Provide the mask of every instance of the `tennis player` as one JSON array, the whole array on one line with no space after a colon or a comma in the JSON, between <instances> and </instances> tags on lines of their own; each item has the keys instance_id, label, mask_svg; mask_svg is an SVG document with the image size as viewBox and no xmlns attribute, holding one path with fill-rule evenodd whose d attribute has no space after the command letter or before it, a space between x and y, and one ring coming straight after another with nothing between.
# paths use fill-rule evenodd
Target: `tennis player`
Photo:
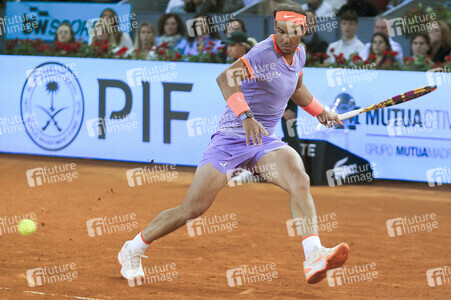
<instances>
[{"instance_id":1,"label":"tennis player","mask_svg":"<svg viewBox=\"0 0 451 300\"><path fill-rule=\"evenodd\" d=\"M316 98L311 94L303 83L303 68L306 59L305 50L299 45L301 38L306 31L306 14L299 6L290 4L280 4L274 9L275 23L275 34L258 44L218 76L217 82L227 104L219 125L202 157L184 201L178 206L162 212L141 232L132 240L126 241L118 255L119 262L122 266L121 273L124 278L131 279L144 276L141 260L144 252L152 242L176 230L190 220L199 217L209 208L220 190L227 182L228 172L245 167L255 170L266 170L268 165L276 166L277 177L269 181L283 189L290 195L291 215L293 219L303 218L303 224L295 225L302 236L302 244L305 255L304 270L308 283L316 283L326 277L327 270L340 267L345 263L349 253L348 245L343 243L331 248L323 247L319 238L315 206L310 191L310 184L301 159L297 152L275 136L275 128L290 98L305 111L318 119L323 125L342 124L337 114L326 111Z\"/></svg>"}]
</instances>

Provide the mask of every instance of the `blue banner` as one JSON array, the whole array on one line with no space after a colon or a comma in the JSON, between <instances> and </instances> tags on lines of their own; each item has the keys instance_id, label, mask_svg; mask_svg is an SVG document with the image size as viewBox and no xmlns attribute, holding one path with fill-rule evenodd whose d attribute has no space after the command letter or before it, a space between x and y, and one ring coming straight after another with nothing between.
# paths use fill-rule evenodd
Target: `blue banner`
<instances>
[{"instance_id":1,"label":"blue banner","mask_svg":"<svg viewBox=\"0 0 451 300\"><path fill-rule=\"evenodd\" d=\"M216 64L186 63L99 59L19 56L2 56L0 61L0 151L4 152L101 159L160 163L196 166L214 131L225 107L225 102L215 79L228 65ZM322 103L339 112L367 106L414 88L437 83L438 89L430 94L403 104L363 114L347 122L344 127L333 129L317 128L318 122L299 108L299 118L289 123L288 134L298 133L302 139L326 140L375 164L375 178L427 181L427 170L451 165L451 125L449 96L451 89L449 73L381 71L359 71L352 75L343 76L345 70L304 68L304 83ZM275 133L283 137L280 125Z\"/></svg>"},{"instance_id":2,"label":"blue banner","mask_svg":"<svg viewBox=\"0 0 451 300\"><path fill-rule=\"evenodd\" d=\"M71 24L74 31L76 41L81 37L83 41L88 42L92 27L99 18L103 10L108 8L112 9L116 12L117 16L119 30L123 32L131 32L132 28L137 28L136 14L131 13L131 4L68 3L50 2L14 2L8 1L6 7L6 16L3 24L0 24L0 34L6 33L6 39L35 39L39 38L46 41L53 41L57 27L63 22L67 22Z\"/></svg>"}]
</instances>

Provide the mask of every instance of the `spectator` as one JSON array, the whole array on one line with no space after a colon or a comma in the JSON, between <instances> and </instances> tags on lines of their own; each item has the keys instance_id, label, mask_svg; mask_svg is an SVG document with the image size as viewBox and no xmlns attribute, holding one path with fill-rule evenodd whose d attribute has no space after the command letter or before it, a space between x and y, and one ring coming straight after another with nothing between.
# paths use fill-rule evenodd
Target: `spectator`
<instances>
[{"instance_id":1,"label":"spectator","mask_svg":"<svg viewBox=\"0 0 451 300\"><path fill-rule=\"evenodd\" d=\"M246 33L239 31L234 31L226 40L222 41L227 45L228 52L227 50L227 62L232 63L246 54L252 47L256 45L256 41L253 39L248 37Z\"/></svg>"},{"instance_id":2,"label":"spectator","mask_svg":"<svg viewBox=\"0 0 451 300\"><path fill-rule=\"evenodd\" d=\"M199 14L197 15L193 24L193 28L197 28L196 29L195 35L188 38L188 43L184 51L184 55L197 55L205 52L206 51L210 51L217 54L218 53L218 49L221 45L221 41L218 32L215 27L214 21L208 16Z\"/></svg>"},{"instance_id":3,"label":"spectator","mask_svg":"<svg viewBox=\"0 0 451 300\"><path fill-rule=\"evenodd\" d=\"M55 36L54 43L59 42L64 44L69 43L74 43L75 41L75 35L72 26L67 22L62 22L58 27L56 31Z\"/></svg>"},{"instance_id":4,"label":"spectator","mask_svg":"<svg viewBox=\"0 0 451 300\"><path fill-rule=\"evenodd\" d=\"M125 47L129 49L133 49L133 43L131 38L129 34L125 32L121 32L119 29L119 21L118 17L116 13L113 9L108 8L103 10L100 16L102 21L99 20L99 22L102 22L107 25L114 39L115 43L119 49Z\"/></svg>"},{"instance_id":5,"label":"spectator","mask_svg":"<svg viewBox=\"0 0 451 300\"><path fill-rule=\"evenodd\" d=\"M138 27L136 32L134 49L134 53L138 58L142 58L146 59L151 60L156 58L156 53L155 55L154 49L156 46L156 37L155 30L152 24L145 22Z\"/></svg>"},{"instance_id":6,"label":"spectator","mask_svg":"<svg viewBox=\"0 0 451 300\"><path fill-rule=\"evenodd\" d=\"M158 22L157 26L158 32L160 36L157 40L157 44L160 45L166 43L170 49L179 49L182 53L187 45L187 41L184 37L185 33L185 25L183 21L179 15L170 13L162 15Z\"/></svg>"},{"instance_id":7,"label":"spectator","mask_svg":"<svg viewBox=\"0 0 451 300\"><path fill-rule=\"evenodd\" d=\"M285 2L288 2L284 0L263 0L259 5L258 12L259 14L268 15L272 15L275 8L278 4Z\"/></svg>"},{"instance_id":8,"label":"spectator","mask_svg":"<svg viewBox=\"0 0 451 300\"><path fill-rule=\"evenodd\" d=\"M301 41L305 44L307 52L312 53L326 53L328 47L328 43L318 35L317 30L318 30L317 19L315 13L311 10L306 10L306 20L307 30L306 34L302 37Z\"/></svg>"},{"instance_id":9,"label":"spectator","mask_svg":"<svg viewBox=\"0 0 451 300\"><path fill-rule=\"evenodd\" d=\"M433 61L436 62L444 62L447 55L449 55L451 48L451 39L450 30L448 26L445 22L441 20L437 20L435 24L429 32L429 35L431 43L431 48L428 54L430 54Z\"/></svg>"},{"instance_id":10,"label":"spectator","mask_svg":"<svg viewBox=\"0 0 451 300\"><path fill-rule=\"evenodd\" d=\"M322 0L307 0L307 3L303 4L302 7L303 11L309 10L313 11L319 17L326 16L332 14L334 11L331 5L326 2Z\"/></svg>"},{"instance_id":11,"label":"spectator","mask_svg":"<svg viewBox=\"0 0 451 300\"><path fill-rule=\"evenodd\" d=\"M245 6L243 0L224 0L224 2L221 13L233 13L237 11Z\"/></svg>"},{"instance_id":12,"label":"spectator","mask_svg":"<svg viewBox=\"0 0 451 300\"><path fill-rule=\"evenodd\" d=\"M358 18L357 14L353 11L345 11L340 17L340 29L342 33L342 38L338 41L331 43L328 47L326 52L329 56L326 62L333 63L334 61L333 54L338 55L343 54L344 59L348 59L351 54L357 52L361 51L364 46L364 44L360 41L356 35L356 33L358 26Z\"/></svg>"},{"instance_id":13,"label":"spectator","mask_svg":"<svg viewBox=\"0 0 451 300\"><path fill-rule=\"evenodd\" d=\"M92 38L89 44L93 45L100 42L107 41L111 48L112 47L116 47L115 41L113 36L112 35L112 31L110 27L99 21L97 21L94 25L93 31Z\"/></svg>"},{"instance_id":14,"label":"spectator","mask_svg":"<svg viewBox=\"0 0 451 300\"><path fill-rule=\"evenodd\" d=\"M366 0L348 0L346 4L341 7L338 13L338 15L340 15L346 11L351 10L357 12L358 16L361 17L373 17L378 15L379 11L377 7L372 3Z\"/></svg>"},{"instance_id":15,"label":"spectator","mask_svg":"<svg viewBox=\"0 0 451 300\"><path fill-rule=\"evenodd\" d=\"M385 34L381 33L375 33L372 38L370 52L370 56L373 55L375 56L375 62L377 66L381 66L385 63L393 61L392 60L392 58L386 55L387 51L392 51L391 45L390 45L388 37Z\"/></svg>"},{"instance_id":16,"label":"spectator","mask_svg":"<svg viewBox=\"0 0 451 300\"><path fill-rule=\"evenodd\" d=\"M426 56L429 51L431 47L430 42L430 38L428 34L423 32L416 32L418 33L414 33L411 39L411 53L412 57L417 58L421 56Z\"/></svg>"},{"instance_id":17,"label":"spectator","mask_svg":"<svg viewBox=\"0 0 451 300\"><path fill-rule=\"evenodd\" d=\"M229 20L226 24L226 29L225 34L228 38L231 34L231 33L235 31L239 31L247 33L247 32L244 21L243 21L240 19L231 19L233 20Z\"/></svg>"},{"instance_id":18,"label":"spectator","mask_svg":"<svg viewBox=\"0 0 451 300\"><path fill-rule=\"evenodd\" d=\"M373 30L373 34L376 33L382 33L387 36L389 36L388 32L387 25L387 18L383 17L377 17L374 22ZM400 44L396 42L390 37L388 37L389 41L392 49L399 54L395 57L398 61L402 61L403 57L403 50ZM359 56L365 61L368 57L370 51L371 43L366 43L363 49L359 52Z\"/></svg>"}]
</instances>

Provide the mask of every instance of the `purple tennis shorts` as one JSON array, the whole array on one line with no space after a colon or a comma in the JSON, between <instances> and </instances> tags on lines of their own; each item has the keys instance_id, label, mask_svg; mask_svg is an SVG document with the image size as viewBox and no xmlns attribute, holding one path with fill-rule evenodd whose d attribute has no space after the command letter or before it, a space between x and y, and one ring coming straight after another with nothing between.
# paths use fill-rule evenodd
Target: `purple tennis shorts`
<instances>
[{"instance_id":1,"label":"purple tennis shorts","mask_svg":"<svg viewBox=\"0 0 451 300\"><path fill-rule=\"evenodd\" d=\"M255 146L250 138L250 146L246 146L246 139L244 138L226 135L220 132L216 132L212 137L212 138L198 165L198 169L209 162L218 170L223 174L227 174L227 171L239 168L246 168L250 169L254 168L258 160L266 153L288 146L287 144L282 141L280 137L274 136L266 136L262 135L262 146Z\"/></svg>"}]
</instances>

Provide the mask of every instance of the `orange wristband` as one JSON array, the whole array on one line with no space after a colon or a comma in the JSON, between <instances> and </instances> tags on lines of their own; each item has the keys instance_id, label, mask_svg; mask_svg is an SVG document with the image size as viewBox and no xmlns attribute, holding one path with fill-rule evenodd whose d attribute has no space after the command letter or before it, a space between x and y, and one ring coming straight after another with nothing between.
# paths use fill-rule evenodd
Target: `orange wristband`
<instances>
[{"instance_id":1,"label":"orange wristband","mask_svg":"<svg viewBox=\"0 0 451 300\"><path fill-rule=\"evenodd\" d=\"M237 116L239 116L250 109L244 98L244 97L243 93L239 92L232 94L229 98L228 97L227 104Z\"/></svg>"},{"instance_id":2,"label":"orange wristband","mask_svg":"<svg viewBox=\"0 0 451 300\"><path fill-rule=\"evenodd\" d=\"M313 96L312 99L311 103L307 106L305 107L300 107L303 109L311 115L315 117L319 115L323 110L324 108L321 103L319 103L317 99Z\"/></svg>"}]
</instances>

